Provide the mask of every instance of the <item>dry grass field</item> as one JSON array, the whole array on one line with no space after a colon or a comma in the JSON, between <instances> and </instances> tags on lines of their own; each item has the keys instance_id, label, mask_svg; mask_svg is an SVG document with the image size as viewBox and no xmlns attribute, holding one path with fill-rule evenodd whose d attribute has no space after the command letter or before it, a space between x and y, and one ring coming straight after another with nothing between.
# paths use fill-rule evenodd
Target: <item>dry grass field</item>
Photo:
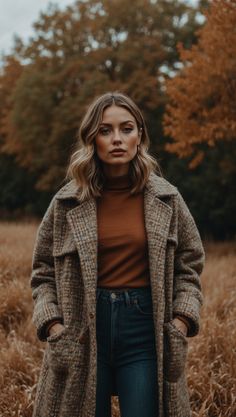
<instances>
[{"instance_id":1,"label":"dry grass field","mask_svg":"<svg viewBox=\"0 0 236 417\"><path fill-rule=\"evenodd\" d=\"M236 270L236 247L231 243L206 243L205 247L206 251L206 264L202 279L205 302L202 312L202 322L200 334L189 341L188 377L192 408L194 417L236 417L236 288L235 284ZM1 348L0 361L0 417L30 417L32 413L32 407L44 344L37 341L34 327L31 322L32 308L31 294L29 285L32 251L37 224L0 223L0 344ZM114 402L114 416L118 417L117 406L117 398Z\"/></svg>"}]
</instances>

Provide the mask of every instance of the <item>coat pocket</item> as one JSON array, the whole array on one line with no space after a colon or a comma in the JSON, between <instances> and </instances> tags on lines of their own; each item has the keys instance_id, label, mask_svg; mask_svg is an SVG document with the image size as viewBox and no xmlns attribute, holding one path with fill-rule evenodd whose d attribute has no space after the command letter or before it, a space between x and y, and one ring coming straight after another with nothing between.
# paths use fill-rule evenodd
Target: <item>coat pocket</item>
<instances>
[{"instance_id":1,"label":"coat pocket","mask_svg":"<svg viewBox=\"0 0 236 417\"><path fill-rule=\"evenodd\" d=\"M174 325L172 321L164 324L164 371L165 379L170 382L176 382L184 372L186 362L188 347L188 343L187 339L181 331Z\"/></svg>"},{"instance_id":2,"label":"coat pocket","mask_svg":"<svg viewBox=\"0 0 236 417\"><path fill-rule=\"evenodd\" d=\"M76 368L82 366L83 356L84 344L81 343L78 335L78 337L67 328L66 328L57 334L52 335L47 338L48 348L48 357L49 367L55 372L66 373L71 367Z\"/></svg>"}]
</instances>

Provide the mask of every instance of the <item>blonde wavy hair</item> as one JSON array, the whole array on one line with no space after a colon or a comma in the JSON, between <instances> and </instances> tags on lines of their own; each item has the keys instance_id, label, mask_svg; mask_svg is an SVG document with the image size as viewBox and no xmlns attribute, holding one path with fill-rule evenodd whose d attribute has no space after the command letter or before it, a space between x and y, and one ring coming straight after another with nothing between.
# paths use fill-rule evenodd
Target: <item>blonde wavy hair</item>
<instances>
[{"instance_id":1,"label":"blonde wavy hair","mask_svg":"<svg viewBox=\"0 0 236 417\"><path fill-rule=\"evenodd\" d=\"M80 189L80 200L83 201L91 197L100 197L105 177L102 168L102 164L96 152L95 139L102 121L103 113L106 108L114 105L122 107L129 111L135 119L139 130L142 129L141 140L138 150L134 158L130 161L129 168L129 173L131 180L131 194L139 192L143 189L152 171L162 176L159 165L155 159L148 152L150 141L144 119L140 110L130 97L119 92L109 92L96 98L90 105L82 121L79 129L76 147L75 151L71 155L67 171L66 178L75 180Z\"/></svg>"}]
</instances>

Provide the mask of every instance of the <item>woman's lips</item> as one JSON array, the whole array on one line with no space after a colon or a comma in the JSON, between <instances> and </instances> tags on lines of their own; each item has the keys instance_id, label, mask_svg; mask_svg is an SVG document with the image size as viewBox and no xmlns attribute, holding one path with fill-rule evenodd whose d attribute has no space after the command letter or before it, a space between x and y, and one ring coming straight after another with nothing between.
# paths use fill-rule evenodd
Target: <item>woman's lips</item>
<instances>
[{"instance_id":1,"label":"woman's lips","mask_svg":"<svg viewBox=\"0 0 236 417\"><path fill-rule=\"evenodd\" d=\"M111 154L115 155L119 155L118 156L123 154L126 152L122 150L120 151L112 151Z\"/></svg>"}]
</instances>

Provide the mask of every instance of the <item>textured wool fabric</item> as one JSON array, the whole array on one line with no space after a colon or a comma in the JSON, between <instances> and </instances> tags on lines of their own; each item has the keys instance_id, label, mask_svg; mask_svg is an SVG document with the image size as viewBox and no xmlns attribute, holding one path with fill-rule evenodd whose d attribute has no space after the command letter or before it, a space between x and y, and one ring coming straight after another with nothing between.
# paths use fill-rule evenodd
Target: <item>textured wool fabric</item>
<instances>
[{"instance_id":1,"label":"textured wool fabric","mask_svg":"<svg viewBox=\"0 0 236 417\"><path fill-rule=\"evenodd\" d=\"M131 186L128 174L118 177L113 177L107 178L102 195L97 200L98 249L98 286L109 288L134 288L150 286L148 255L148 249L146 233L144 221L144 201L143 191L134 195L130 195Z\"/></svg>"},{"instance_id":2,"label":"textured wool fabric","mask_svg":"<svg viewBox=\"0 0 236 417\"><path fill-rule=\"evenodd\" d=\"M79 194L77 184L72 180L55 195L39 227L34 249L31 282L33 298L35 302L33 317L39 339L47 341L35 400L33 417L95 417L97 358L96 329L97 248L98 244L96 199L91 198L83 202L79 201ZM191 324L188 331L188 336L195 336L199 330L199 313L202 302L200 278L204 262L204 252L197 227L182 197L176 188L163 178L151 173L144 190L144 216L148 245L148 254L157 358L157 393L159 408L157 417L190 417L189 401L185 373L188 340L174 325L172 321L175 314L188 318ZM53 320L61 320L65 326L65 330L46 339L46 327Z\"/></svg>"}]
</instances>

